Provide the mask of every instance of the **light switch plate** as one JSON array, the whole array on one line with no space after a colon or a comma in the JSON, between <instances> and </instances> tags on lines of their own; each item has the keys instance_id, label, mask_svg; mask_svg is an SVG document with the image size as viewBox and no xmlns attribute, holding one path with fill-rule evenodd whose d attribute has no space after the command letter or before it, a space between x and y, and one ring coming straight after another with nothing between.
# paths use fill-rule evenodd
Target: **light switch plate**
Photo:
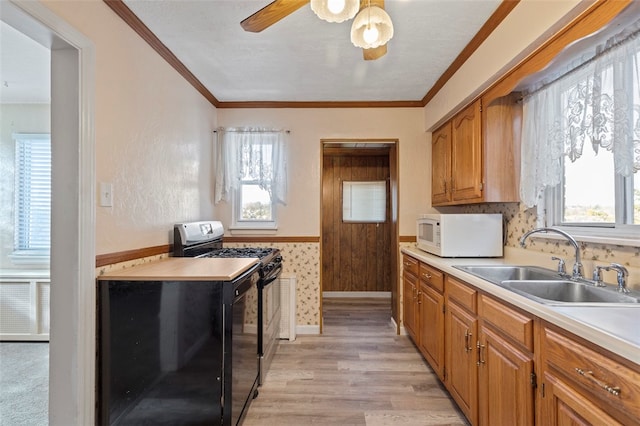
<instances>
[{"instance_id":1,"label":"light switch plate","mask_svg":"<svg viewBox=\"0 0 640 426\"><path fill-rule=\"evenodd\" d=\"M104 183L100 183L100 206L105 207L113 207L113 195L112 191L113 189L111 183L106 183L102 182Z\"/></svg>"}]
</instances>

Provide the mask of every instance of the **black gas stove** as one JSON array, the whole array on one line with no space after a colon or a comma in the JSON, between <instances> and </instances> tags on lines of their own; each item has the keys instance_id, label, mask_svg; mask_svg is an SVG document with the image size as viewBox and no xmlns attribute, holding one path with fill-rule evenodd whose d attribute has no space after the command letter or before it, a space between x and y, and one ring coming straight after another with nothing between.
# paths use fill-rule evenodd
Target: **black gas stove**
<instances>
[{"instance_id":1,"label":"black gas stove","mask_svg":"<svg viewBox=\"0 0 640 426\"><path fill-rule=\"evenodd\" d=\"M259 285L265 285L276 279L281 270L282 257L279 250L275 248L237 247L223 247L223 241L224 229L221 222L213 221L181 223L174 226L174 248L173 253L174 257L242 258L253 257L260 259L259 273L261 278Z\"/></svg>"},{"instance_id":2,"label":"black gas stove","mask_svg":"<svg viewBox=\"0 0 640 426\"><path fill-rule=\"evenodd\" d=\"M259 259L258 273L260 278L257 283L258 296L257 301L258 322L257 351L259 359L260 385L264 382L269 366L278 346L280 322L280 286L277 280L282 270L283 259L278 248L243 247L223 247L223 241L224 229L222 223L217 221L206 221L178 224L174 225L174 257L197 257L242 258L251 257Z\"/></svg>"}]
</instances>

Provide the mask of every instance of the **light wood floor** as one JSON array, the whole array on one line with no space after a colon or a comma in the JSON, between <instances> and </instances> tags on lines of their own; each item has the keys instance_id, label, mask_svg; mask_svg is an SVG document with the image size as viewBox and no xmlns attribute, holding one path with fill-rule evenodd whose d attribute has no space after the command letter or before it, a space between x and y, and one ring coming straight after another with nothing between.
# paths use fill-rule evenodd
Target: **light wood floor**
<instances>
[{"instance_id":1,"label":"light wood floor","mask_svg":"<svg viewBox=\"0 0 640 426\"><path fill-rule=\"evenodd\" d=\"M244 426L286 425L359 425L374 426L397 425L468 425L416 348L406 336L397 336L390 322L390 302L385 299L324 299L324 335L299 335L294 342L281 341L268 375L245 419Z\"/></svg>"}]
</instances>

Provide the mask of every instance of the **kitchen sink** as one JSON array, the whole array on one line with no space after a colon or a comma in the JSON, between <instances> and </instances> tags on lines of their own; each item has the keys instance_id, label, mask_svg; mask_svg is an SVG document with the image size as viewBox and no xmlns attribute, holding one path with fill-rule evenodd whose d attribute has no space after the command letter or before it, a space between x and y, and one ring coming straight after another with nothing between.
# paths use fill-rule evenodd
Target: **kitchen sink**
<instances>
[{"instance_id":1,"label":"kitchen sink","mask_svg":"<svg viewBox=\"0 0 640 426\"><path fill-rule=\"evenodd\" d=\"M640 307L640 294L634 292L627 294L617 292L615 286L597 287L591 282L569 279L553 270L535 266L493 265L453 265L454 268L464 271L542 304L553 305L595 305L600 306L625 304Z\"/></svg>"},{"instance_id":2,"label":"kitchen sink","mask_svg":"<svg viewBox=\"0 0 640 426\"><path fill-rule=\"evenodd\" d=\"M640 307L640 298L633 295L620 293L613 286L605 287L596 287L589 283L578 282L567 280L505 280L500 283L501 286L514 292L545 304L636 304Z\"/></svg>"},{"instance_id":3,"label":"kitchen sink","mask_svg":"<svg viewBox=\"0 0 640 426\"><path fill-rule=\"evenodd\" d=\"M496 284L500 284L504 281L523 280L532 280L539 281L554 280L556 281L562 279L558 272L545 268L534 266L493 265L455 265L454 268L461 270Z\"/></svg>"}]
</instances>

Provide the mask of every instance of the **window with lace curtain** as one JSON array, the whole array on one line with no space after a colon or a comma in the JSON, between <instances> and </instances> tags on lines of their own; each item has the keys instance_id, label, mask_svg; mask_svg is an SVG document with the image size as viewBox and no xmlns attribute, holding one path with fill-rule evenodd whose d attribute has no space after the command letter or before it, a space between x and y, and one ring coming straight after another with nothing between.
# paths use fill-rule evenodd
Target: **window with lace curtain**
<instances>
[{"instance_id":1,"label":"window with lace curtain","mask_svg":"<svg viewBox=\"0 0 640 426\"><path fill-rule=\"evenodd\" d=\"M588 59L582 58L558 75L549 78L525 94L524 105L521 176L521 200L529 207L536 206L547 225L559 226L586 234L627 237L640 235L640 127L640 20L596 47Z\"/></svg>"},{"instance_id":2,"label":"window with lace curtain","mask_svg":"<svg viewBox=\"0 0 640 426\"><path fill-rule=\"evenodd\" d=\"M286 192L287 188L285 150L284 144L285 132L280 130L255 128L223 128L217 130L217 151L215 197L215 203L225 200L232 204L233 220L232 228L267 229L276 229L276 204L286 204Z\"/></svg>"}]
</instances>

